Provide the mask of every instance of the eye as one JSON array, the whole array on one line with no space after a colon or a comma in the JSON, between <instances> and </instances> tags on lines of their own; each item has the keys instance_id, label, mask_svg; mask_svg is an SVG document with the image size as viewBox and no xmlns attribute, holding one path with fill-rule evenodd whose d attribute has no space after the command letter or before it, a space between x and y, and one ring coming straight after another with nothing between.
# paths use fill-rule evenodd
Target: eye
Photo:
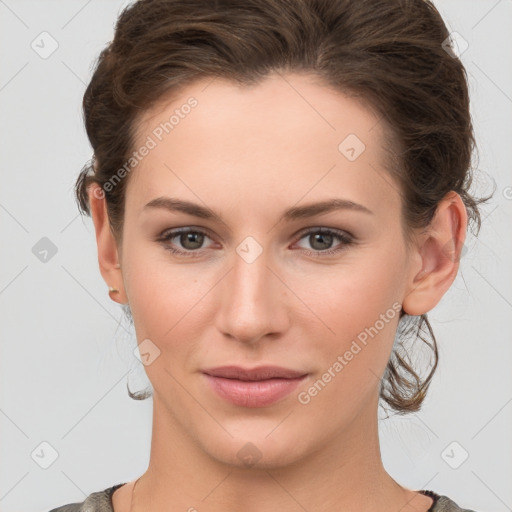
<instances>
[{"instance_id":1,"label":"eye","mask_svg":"<svg viewBox=\"0 0 512 512\"><path fill-rule=\"evenodd\" d=\"M319 257L336 254L347 249L350 245L354 243L354 237L344 232L327 228L313 228L302 234L300 240L306 238L313 248L313 251L306 249L303 251L308 255L315 257ZM332 249L332 244L334 240L338 240L340 243L336 248Z\"/></svg>"},{"instance_id":2,"label":"eye","mask_svg":"<svg viewBox=\"0 0 512 512\"><path fill-rule=\"evenodd\" d=\"M199 256L201 254L197 249L201 249L205 238L209 238L207 233L201 230L186 228L180 228L165 232L158 240L164 244L164 248L175 254L191 257ZM172 245L168 242L172 241L176 238L178 243L186 250L176 248L176 241Z\"/></svg>"},{"instance_id":3,"label":"eye","mask_svg":"<svg viewBox=\"0 0 512 512\"><path fill-rule=\"evenodd\" d=\"M314 250L304 249L302 252L309 256L319 257L337 254L342 251L347 250L350 245L354 243L354 237L348 233L328 228L311 228L307 231L303 232L299 240L307 239ZM186 228L177 228L163 233L157 241L163 243L165 249L175 254L186 257L196 257L201 255L205 238L211 239L206 232L200 229ZM336 239L340 243L333 250L332 245ZM184 249L177 248L178 245Z\"/></svg>"}]
</instances>

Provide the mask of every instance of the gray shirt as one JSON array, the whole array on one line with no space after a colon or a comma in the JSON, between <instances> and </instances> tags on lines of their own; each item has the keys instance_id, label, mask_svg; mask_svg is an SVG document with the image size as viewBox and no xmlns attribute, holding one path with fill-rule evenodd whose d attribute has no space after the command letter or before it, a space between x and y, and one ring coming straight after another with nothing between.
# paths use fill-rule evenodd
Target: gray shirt
<instances>
[{"instance_id":1,"label":"gray shirt","mask_svg":"<svg viewBox=\"0 0 512 512\"><path fill-rule=\"evenodd\" d=\"M115 490L125 484L121 483L108 488L102 491L91 493L83 502L65 505L51 510L48 512L114 512L112 501L112 496ZM419 492L432 498L434 501L428 512L476 512L472 510L460 508L456 503L449 498L429 490L420 490Z\"/></svg>"}]
</instances>

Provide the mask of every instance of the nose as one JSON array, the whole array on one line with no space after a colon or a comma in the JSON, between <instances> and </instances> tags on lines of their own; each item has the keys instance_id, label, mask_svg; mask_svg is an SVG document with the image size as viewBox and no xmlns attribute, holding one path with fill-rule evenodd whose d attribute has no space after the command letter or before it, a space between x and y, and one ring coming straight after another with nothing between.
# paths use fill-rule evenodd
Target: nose
<instances>
[{"instance_id":1,"label":"nose","mask_svg":"<svg viewBox=\"0 0 512 512\"><path fill-rule=\"evenodd\" d=\"M224 335L246 344L253 344L270 335L273 339L286 331L289 325L289 306L288 301L289 291L274 269L271 259L264 250L253 260L242 253L235 253L233 257L233 264L230 270L221 282L218 291L217 327Z\"/></svg>"}]
</instances>

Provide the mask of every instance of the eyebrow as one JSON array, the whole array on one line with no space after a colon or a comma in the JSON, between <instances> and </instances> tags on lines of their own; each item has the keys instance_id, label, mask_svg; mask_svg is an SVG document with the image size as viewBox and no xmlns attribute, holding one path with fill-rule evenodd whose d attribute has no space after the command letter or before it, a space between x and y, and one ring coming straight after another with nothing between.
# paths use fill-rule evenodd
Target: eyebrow
<instances>
[{"instance_id":1,"label":"eyebrow","mask_svg":"<svg viewBox=\"0 0 512 512\"><path fill-rule=\"evenodd\" d=\"M297 206L290 208L284 212L279 221L291 221L306 218L339 210L351 210L373 215L373 212L366 207L358 203L345 199L336 198L314 203L307 204L303 206ZM143 210L158 209L164 209L173 212L180 212L205 219L217 219L221 220L221 216L209 208L195 203L184 200L168 197L160 196L150 201L144 206Z\"/></svg>"}]
</instances>

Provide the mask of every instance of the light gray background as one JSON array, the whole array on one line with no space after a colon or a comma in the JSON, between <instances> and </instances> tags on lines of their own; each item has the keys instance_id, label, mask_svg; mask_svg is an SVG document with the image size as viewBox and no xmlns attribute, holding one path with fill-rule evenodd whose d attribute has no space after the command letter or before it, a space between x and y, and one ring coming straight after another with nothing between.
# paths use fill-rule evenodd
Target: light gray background
<instances>
[{"instance_id":1,"label":"light gray background","mask_svg":"<svg viewBox=\"0 0 512 512\"><path fill-rule=\"evenodd\" d=\"M128 1L112 0L0 0L0 120L1 167L0 209L1 407L0 511L43 512L59 505L83 500L89 493L136 478L145 471L149 458L152 401L136 402L127 397L126 383L136 341L122 321L121 307L110 300L99 271L92 220L79 217L72 190L80 168L92 155L81 120L81 100L95 58L112 36L117 13ZM469 74L473 117L481 156L474 189L480 196L496 187L494 198L482 211L484 222L478 240L469 233L460 272L453 286L429 316L440 346L440 365L422 411L402 418L396 417L381 422L383 462L396 480L412 489L430 489L449 496L461 505L482 512L512 510L512 371L512 271L512 173L512 58L512 0L446 0L436 2L450 29L461 34L470 45L461 56ZM30 45L46 30L60 45L49 58L42 58ZM45 236L57 247L57 253L44 264L31 250ZM39 465L50 462L52 450L41 442L48 442L59 456L46 470ZM461 461L466 450L469 456L456 470L449 466ZM143 389L148 381L142 380L134 389Z\"/></svg>"}]
</instances>

